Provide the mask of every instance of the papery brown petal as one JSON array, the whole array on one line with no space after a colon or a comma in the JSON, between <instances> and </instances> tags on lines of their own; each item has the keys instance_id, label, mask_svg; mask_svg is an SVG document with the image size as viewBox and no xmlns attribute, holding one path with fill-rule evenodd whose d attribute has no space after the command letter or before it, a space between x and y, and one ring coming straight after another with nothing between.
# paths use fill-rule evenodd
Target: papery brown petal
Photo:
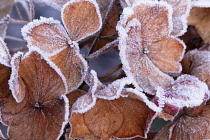
<instances>
[{"instance_id":1,"label":"papery brown petal","mask_svg":"<svg viewBox=\"0 0 210 140\"><path fill-rule=\"evenodd\" d=\"M70 2L64 5L63 9L62 10L62 19L65 26L66 27L71 39L72 40L77 42L78 41L85 38L86 37L93 34L99 30L101 25L101 18L99 14L99 10L97 5L91 1L80 0L75 2Z\"/></svg>"},{"instance_id":2,"label":"papery brown petal","mask_svg":"<svg viewBox=\"0 0 210 140\"><path fill-rule=\"evenodd\" d=\"M68 92L72 91L73 90L78 88L82 82L85 76L87 69L87 65L85 60L83 60L82 56L79 55L79 50L76 49L78 48L73 47L69 47L63 50L59 53L51 57L50 58L51 61L55 63L56 67L57 65L58 67L64 75L67 81L68 88Z\"/></svg>"},{"instance_id":3,"label":"papery brown petal","mask_svg":"<svg viewBox=\"0 0 210 140\"><path fill-rule=\"evenodd\" d=\"M62 79L58 73L43 59L41 55L36 52L32 52L26 56L25 57L21 62L19 68L19 77L23 80L25 84L27 89L28 89L31 95L32 93L36 101L43 102L56 98L64 94L65 94L66 90Z\"/></svg>"},{"instance_id":4,"label":"papery brown petal","mask_svg":"<svg viewBox=\"0 0 210 140\"><path fill-rule=\"evenodd\" d=\"M141 36L142 40L147 41L154 41L161 40L161 39L169 34L169 12L168 8L164 5L156 4L147 4L146 2L139 5L134 8L134 14L127 20L129 21L133 19L133 18L137 18L141 24L142 29L141 30Z\"/></svg>"},{"instance_id":5,"label":"papery brown petal","mask_svg":"<svg viewBox=\"0 0 210 140\"><path fill-rule=\"evenodd\" d=\"M178 62L183 58L184 52L185 47L183 43L180 41L174 38L164 38L163 40L156 42L155 42L150 46L148 48L148 56L152 61L161 71L168 72L180 72L181 70L181 64Z\"/></svg>"},{"instance_id":6,"label":"papery brown petal","mask_svg":"<svg viewBox=\"0 0 210 140\"><path fill-rule=\"evenodd\" d=\"M13 57L11 62L12 68L11 77L10 75L9 84L10 89L12 92L13 96L18 103L22 101L24 99L26 91L26 86L22 78L20 77L19 76L19 67L20 69L19 65L20 65L23 54L24 53L17 52L19 53L16 53Z\"/></svg>"},{"instance_id":7,"label":"papery brown petal","mask_svg":"<svg viewBox=\"0 0 210 140\"><path fill-rule=\"evenodd\" d=\"M5 65L0 64L0 76L1 74L0 79L0 99L7 97L11 92L9 88L8 81L10 77L11 71L11 69L10 68L5 66Z\"/></svg>"},{"instance_id":8,"label":"papery brown petal","mask_svg":"<svg viewBox=\"0 0 210 140\"><path fill-rule=\"evenodd\" d=\"M155 93L155 89L157 86L161 86L165 88L167 88L172 83L173 79L168 75L162 72L156 67L152 61L153 60L149 58L148 53L150 53L149 49L150 49L148 44L141 42L141 35L139 35L140 27L141 26L133 26L135 27L131 27L129 33L128 31L128 36L125 43L126 44L125 49L121 49L120 53L122 53L121 55L121 59L124 66L125 71L128 76L132 75L139 87L143 88L144 91L154 95ZM127 63L124 62L126 59Z\"/></svg>"},{"instance_id":9,"label":"papery brown petal","mask_svg":"<svg viewBox=\"0 0 210 140\"><path fill-rule=\"evenodd\" d=\"M84 114L77 113L73 113L69 121L71 125L71 127L72 129L70 134L69 137L83 137L87 135L91 135L92 134L88 128L87 127L84 121L84 117L83 119Z\"/></svg>"},{"instance_id":10,"label":"papery brown petal","mask_svg":"<svg viewBox=\"0 0 210 140\"><path fill-rule=\"evenodd\" d=\"M75 90L66 95L69 100L69 104L70 108L69 107L69 112L71 112L71 108L75 101L81 96L86 94L86 92L81 90Z\"/></svg>"},{"instance_id":11,"label":"papery brown petal","mask_svg":"<svg viewBox=\"0 0 210 140\"><path fill-rule=\"evenodd\" d=\"M44 52L45 54L52 55L69 46L68 42L69 40L67 33L62 25L57 21L51 18L42 18L39 20L35 20L32 22L31 22L23 27L22 32L23 35L25 40L27 41L29 45L28 44L29 49L32 48L36 48Z\"/></svg>"},{"instance_id":12,"label":"papery brown petal","mask_svg":"<svg viewBox=\"0 0 210 140\"><path fill-rule=\"evenodd\" d=\"M204 51L192 50L185 54L185 55L182 62L183 68L183 73L185 73L193 75L199 78L199 80L204 81L208 86L210 89L210 60L209 55L210 57L210 52L208 51Z\"/></svg>"},{"instance_id":13,"label":"papery brown petal","mask_svg":"<svg viewBox=\"0 0 210 140\"><path fill-rule=\"evenodd\" d=\"M84 120L86 125L91 132L96 136L102 139L108 139L117 132L118 132L121 127L122 127L125 115L124 117L122 113L115 105L116 104L112 104L112 101L105 100L101 99L99 99L94 107L95 108L93 108L84 114Z\"/></svg>"},{"instance_id":14,"label":"papery brown petal","mask_svg":"<svg viewBox=\"0 0 210 140\"><path fill-rule=\"evenodd\" d=\"M87 135L93 134L94 135L100 139L108 139L112 136L114 136L120 138L127 138L137 136L145 137L146 134L148 130L150 124L155 113L150 109L149 109L145 103L135 98L125 98L121 97L121 98L113 100L110 100L98 99L95 106L94 107L83 114L77 114L73 113L72 117L70 120L71 125L72 123L72 137L83 137ZM77 123L75 122L79 122L79 124ZM76 133L79 132L81 133Z\"/></svg>"},{"instance_id":15,"label":"papery brown petal","mask_svg":"<svg viewBox=\"0 0 210 140\"><path fill-rule=\"evenodd\" d=\"M210 37L210 24L208 24L210 20L210 8L203 8L193 7L190 11L190 16L188 16L187 21L188 19L188 24L190 25L194 25L198 31L198 32L204 41L204 42L209 44L210 42L209 35Z\"/></svg>"},{"instance_id":16,"label":"papery brown petal","mask_svg":"<svg viewBox=\"0 0 210 140\"><path fill-rule=\"evenodd\" d=\"M192 1L188 0L178 0L174 1L170 0L162 0L165 1L172 6L173 10L172 18L173 24L173 29L171 34L175 36L179 36L185 32L187 27L187 23L186 19L189 13L191 7L190 2Z\"/></svg>"},{"instance_id":17,"label":"papery brown petal","mask_svg":"<svg viewBox=\"0 0 210 140\"><path fill-rule=\"evenodd\" d=\"M204 109L203 113L200 115L195 117L191 117L184 115L178 117L172 122L165 127L155 136L154 140L161 140L165 139L170 140L176 140L180 139L187 140L201 140L210 137L207 137L209 133L209 126L210 110L210 106L206 106Z\"/></svg>"},{"instance_id":18,"label":"papery brown petal","mask_svg":"<svg viewBox=\"0 0 210 140\"><path fill-rule=\"evenodd\" d=\"M35 105L30 103L30 99L20 111L13 114L14 113L8 112L3 112L2 115L3 119L6 118L10 118L12 121L9 128L9 135L10 139L18 140L23 139L35 139L39 140L43 139L57 139L60 135L60 131L63 126L63 122L65 122L65 116L66 112L65 107L66 101L65 103L64 99L59 99L58 98L51 100L40 105L40 107L38 107L32 106Z\"/></svg>"},{"instance_id":19,"label":"papery brown petal","mask_svg":"<svg viewBox=\"0 0 210 140\"><path fill-rule=\"evenodd\" d=\"M2 37L0 37L0 64L2 64L8 67L12 66L10 64L11 60L11 56L7 47Z\"/></svg>"},{"instance_id":20,"label":"papery brown petal","mask_svg":"<svg viewBox=\"0 0 210 140\"><path fill-rule=\"evenodd\" d=\"M116 28L117 22L119 19L119 9L118 11L119 6L116 4L114 4L112 11L111 10L110 15L106 24L102 31L101 36L108 36L112 35L116 33ZM108 9L108 7L110 4L111 0L96 0L99 6L100 12L101 12L102 20L104 20L104 18Z\"/></svg>"}]
</instances>

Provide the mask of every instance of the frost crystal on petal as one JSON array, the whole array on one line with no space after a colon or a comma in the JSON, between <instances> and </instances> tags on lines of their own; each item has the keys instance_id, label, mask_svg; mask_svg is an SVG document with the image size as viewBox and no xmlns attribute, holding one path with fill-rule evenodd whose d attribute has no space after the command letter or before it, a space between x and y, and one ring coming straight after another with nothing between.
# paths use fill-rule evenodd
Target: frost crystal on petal
<instances>
[{"instance_id":1,"label":"frost crystal on petal","mask_svg":"<svg viewBox=\"0 0 210 140\"><path fill-rule=\"evenodd\" d=\"M197 77L189 75L183 75L177 78L177 79L171 87L163 92L161 96L164 96L164 98L162 98L166 104L169 104L180 108L187 107L192 107L199 106L203 101L208 99L209 97L209 91L207 86L204 82L200 81ZM157 92L162 92L160 91L159 91Z\"/></svg>"},{"instance_id":2,"label":"frost crystal on petal","mask_svg":"<svg viewBox=\"0 0 210 140\"><path fill-rule=\"evenodd\" d=\"M78 42L79 41L87 37L88 36L92 35L98 31L101 27L102 24L101 17L98 5L95 0L71 0L64 5L61 12L62 18L62 20L70 36L71 40Z\"/></svg>"},{"instance_id":3,"label":"frost crystal on petal","mask_svg":"<svg viewBox=\"0 0 210 140\"><path fill-rule=\"evenodd\" d=\"M10 67L11 56L10 55L8 48L6 46L5 42L2 40L4 39L0 37L0 63L8 67Z\"/></svg>"}]
</instances>

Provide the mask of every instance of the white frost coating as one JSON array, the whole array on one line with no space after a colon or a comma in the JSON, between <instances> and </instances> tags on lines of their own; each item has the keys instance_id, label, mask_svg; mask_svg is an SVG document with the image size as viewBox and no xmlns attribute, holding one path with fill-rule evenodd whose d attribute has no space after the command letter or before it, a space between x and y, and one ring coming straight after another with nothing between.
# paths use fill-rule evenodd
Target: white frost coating
<instances>
[{"instance_id":1,"label":"white frost coating","mask_svg":"<svg viewBox=\"0 0 210 140\"><path fill-rule=\"evenodd\" d=\"M62 135L63 134L65 125L69 122L69 101L67 97L65 96L67 95L62 95L61 98L63 98L65 103L65 110L64 123L63 121L62 126L60 130L60 134L58 136L56 140L60 140L59 139Z\"/></svg>"},{"instance_id":2,"label":"white frost coating","mask_svg":"<svg viewBox=\"0 0 210 140\"><path fill-rule=\"evenodd\" d=\"M5 42L4 41L2 37L0 37L0 63L8 67L11 67L10 63L11 59L11 56Z\"/></svg>"},{"instance_id":3,"label":"white frost coating","mask_svg":"<svg viewBox=\"0 0 210 140\"><path fill-rule=\"evenodd\" d=\"M95 6L97 14L98 14L99 24L99 25L98 29L94 32L90 33L89 35L85 36L84 37L79 39L80 40L72 40L78 42L83 39L87 37L88 36L90 36L94 34L100 30L102 26L102 20L101 15L98 4L95 0L72 0L64 4L61 10L61 18L63 22L65 28L67 29L66 24L65 25L63 14L64 16L63 12L64 14L64 10L67 6L73 4L71 3L83 2L81 1L86 1L91 3Z\"/></svg>"},{"instance_id":4,"label":"white frost coating","mask_svg":"<svg viewBox=\"0 0 210 140\"><path fill-rule=\"evenodd\" d=\"M95 94L96 97L101 98L107 100L113 100L119 98L121 95L122 90L123 90L125 85L131 84L132 82L129 77L124 78L120 79L119 79L115 81L107 86L105 86L105 88L101 90L97 90L97 92Z\"/></svg>"},{"instance_id":5,"label":"white frost coating","mask_svg":"<svg viewBox=\"0 0 210 140\"><path fill-rule=\"evenodd\" d=\"M61 71L60 68L59 68L47 57L45 55L42 50L41 52L39 49L35 48L31 48L29 51L30 53L34 51L40 54L41 56L52 69L56 71L56 72L61 78L65 87L66 91L64 94L67 94L68 92L68 87L67 80ZM26 56L27 56L26 54L24 57L23 60L25 57Z\"/></svg>"},{"instance_id":6,"label":"white frost coating","mask_svg":"<svg viewBox=\"0 0 210 140\"><path fill-rule=\"evenodd\" d=\"M76 102L72 105L72 113L84 113L91 109L94 105L95 107L96 102L96 98L94 94L88 93L78 98Z\"/></svg>"},{"instance_id":7,"label":"white frost coating","mask_svg":"<svg viewBox=\"0 0 210 140\"><path fill-rule=\"evenodd\" d=\"M129 92L136 94L137 96L141 98L144 103L151 109L156 112L159 113L162 111L162 107L160 107L156 106L153 102L152 103L144 93L139 91L139 90L131 88L126 88L126 91Z\"/></svg>"},{"instance_id":8,"label":"white frost coating","mask_svg":"<svg viewBox=\"0 0 210 140\"><path fill-rule=\"evenodd\" d=\"M165 103L176 106L180 108L187 107L192 107L199 106L203 101L209 99L209 92L208 87L205 83L200 81L197 77L189 75L183 75L179 77L178 77L174 84L173 84L171 88L163 92L163 90L160 91L161 88L156 89L158 90L157 92L164 94L165 98L164 96ZM207 99L206 98L207 95Z\"/></svg>"},{"instance_id":9,"label":"white frost coating","mask_svg":"<svg viewBox=\"0 0 210 140\"><path fill-rule=\"evenodd\" d=\"M19 60L21 61L23 57L23 53L22 52L19 52L15 53L11 60L11 73L10 78L8 82L9 86L10 91L11 90L13 96L17 103L20 103L21 101L20 102L17 96L20 93L15 89L19 89L19 83L18 79L19 75L18 73L19 69L19 61L18 64L15 64L15 60L17 59L21 59ZM23 93L24 95L25 97L25 93Z\"/></svg>"},{"instance_id":10,"label":"white frost coating","mask_svg":"<svg viewBox=\"0 0 210 140\"><path fill-rule=\"evenodd\" d=\"M50 18L40 17L40 20L36 19L24 26L21 30L23 37L27 42L28 44L27 46L30 50L31 48L35 48L39 49L40 46L35 46L31 43L31 39L29 38L32 38L27 35L30 35L33 29L34 28L41 25L42 24L56 24L59 29L59 31L62 31L62 35L66 37L64 38L67 38L67 40L71 40L70 39L68 35L61 24L60 21L56 20L55 21L52 17ZM69 46L67 46L65 47L63 47L59 49L53 50L53 52L51 53L44 52L44 51L40 49L40 51L43 51L47 57L53 56L65 49L67 47ZM51 35L53 34L53 36L57 36L59 37L58 35L52 33ZM49 40L49 42L51 41L55 41L53 40Z\"/></svg>"},{"instance_id":11,"label":"white frost coating","mask_svg":"<svg viewBox=\"0 0 210 140\"><path fill-rule=\"evenodd\" d=\"M128 23L126 27L124 28L120 22L118 24L116 28L117 28L120 38L119 36L119 47L120 53L119 53L121 60L121 61L123 65L123 69L126 73L127 76L131 78L130 79L134 85L139 91L143 91L143 90L134 79L135 79L133 73L130 72L131 68L128 61L127 62L126 53L127 46L126 43L126 39L128 38L128 34L127 33L131 27L136 26L141 27L141 25L139 21L135 18L133 19L129 22ZM130 11L130 8L128 7L124 9L127 9L127 11Z\"/></svg>"},{"instance_id":12,"label":"white frost coating","mask_svg":"<svg viewBox=\"0 0 210 140\"><path fill-rule=\"evenodd\" d=\"M193 7L202 7L206 8L210 7L210 1L208 0L192 0L192 2L191 2Z\"/></svg>"}]
</instances>

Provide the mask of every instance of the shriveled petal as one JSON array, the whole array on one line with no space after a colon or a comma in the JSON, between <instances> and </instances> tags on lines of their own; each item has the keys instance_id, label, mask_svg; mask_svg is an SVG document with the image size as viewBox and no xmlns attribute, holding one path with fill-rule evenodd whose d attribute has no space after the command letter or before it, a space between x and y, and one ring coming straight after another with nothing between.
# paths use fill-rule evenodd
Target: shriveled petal
<instances>
[{"instance_id":1,"label":"shriveled petal","mask_svg":"<svg viewBox=\"0 0 210 140\"><path fill-rule=\"evenodd\" d=\"M30 49L37 49L42 51L46 55L51 56L59 52L68 46L68 41L70 40L65 30L59 21L55 20L52 18L47 18L41 17L41 19L39 20L35 20L26 25L22 28L22 33L24 38L28 43L29 50Z\"/></svg>"},{"instance_id":2,"label":"shriveled petal","mask_svg":"<svg viewBox=\"0 0 210 140\"><path fill-rule=\"evenodd\" d=\"M185 46L183 42L182 41L172 37L167 37L169 38L164 38L163 40L156 42L154 42L150 47L149 45L147 54L148 56L152 61L161 71L171 73L177 72L181 72L182 68L180 63L178 62L182 60L184 54Z\"/></svg>"},{"instance_id":3,"label":"shriveled petal","mask_svg":"<svg viewBox=\"0 0 210 140\"><path fill-rule=\"evenodd\" d=\"M13 102L13 106L17 105L18 106L22 108L18 108L19 110L14 113L9 111L10 110L4 109L2 112L2 120L6 122L9 121L10 123L8 135L9 135L10 139L18 140L23 139L40 139L38 140L45 139L58 139L62 134L64 126L68 117L68 112L66 108L67 101L66 97L60 98L56 98L42 104L38 104L41 106L34 105L34 104L30 102L30 98L31 94L28 98L22 102L29 101L25 104ZM7 103L4 105L7 106Z\"/></svg>"},{"instance_id":4,"label":"shriveled petal","mask_svg":"<svg viewBox=\"0 0 210 140\"><path fill-rule=\"evenodd\" d=\"M85 133L81 133L73 136L80 137L84 137L85 134L89 134L90 135L90 132L94 135L100 139L108 139L112 136L115 136L119 138L127 138L137 136L145 137L147 132L148 132L148 128L155 113L143 102L135 98L125 98L121 97L121 98L113 100L109 101L111 100L98 99L96 105L91 109L84 113L82 118L81 114L73 114L73 118L70 119L70 123L72 124L72 134L74 134L78 131L80 130L79 126L77 124L77 128L74 127L73 122L76 126L75 121L80 122L81 122L81 129L86 129L88 128L89 132ZM79 118L80 117L79 121L75 118Z\"/></svg>"},{"instance_id":5,"label":"shriveled petal","mask_svg":"<svg viewBox=\"0 0 210 140\"><path fill-rule=\"evenodd\" d=\"M209 35L210 37L210 24L208 24L210 20L210 8L203 8L193 7L190 11L190 16L188 16L187 21L188 19L188 24L190 25L194 25L198 31L198 32L204 41L205 43L209 44L210 42Z\"/></svg>"},{"instance_id":6,"label":"shriveled petal","mask_svg":"<svg viewBox=\"0 0 210 140\"><path fill-rule=\"evenodd\" d=\"M127 28L128 29L121 29L124 30L129 30L127 31L127 35L126 37L126 33L120 33L120 53L121 59L125 72L126 73L128 77L132 78L136 87L141 87L144 91L154 95L155 94L154 92L157 87L160 86L167 88L173 81L172 77L160 71L154 64L148 55L149 51L149 45L151 44L142 41L141 36L139 33L140 29L141 31L141 26L139 22L134 19L128 23Z\"/></svg>"},{"instance_id":7,"label":"shriveled petal","mask_svg":"<svg viewBox=\"0 0 210 140\"><path fill-rule=\"evenodd\" d=\"M0 37L0 64L2 64L8 67L10 67L11 56L7 47L3 39L3 38Z\"/></svg>"},{"instance_id":8,"label":"shriveled petal","mask_svg":"<svg viewBox=\"0 0 210 140\"><path fill-rule=\"evenodd\" d=\"M193 50L186 53L182 62L183 68L183 72L189 74L193 75L199 78L199 80L204 81L208 86L210 89L210 51L205 51Z\"/></svg>"},{"instance_id":9,"label":"shriveled petal","mask_svg":"<svg viewBox=\"0 0 210 140\"><path fill-rule=\"evenodd\" d=\"M84 38L93 34L98 31L101 27L101 17L100 12L98 6L96 2L92 0L74 0L69 2L64 5L61 13L63 22L70 36L71 40L76 41L76 42Z\"/></svg>"},{"instance_id":10,"label":"shriveled petal","mask_svg":"<svg viewBox=\"0 0 210 140\"><path fill-rule=\"evenodd\" d=\"M51 57L50 58L51 61L60 69L64 76L65 76L68 88L68 92L72 91L73 90L78 88L81 84L84 79L85 75L86 75L87 69L88 68L87 63L84 59L79 53L79 49L78 46L72 46L74 47L69 47L63 50L59 53Z\"/></svg>"},{"instance_id":11,"label":"shriveled petal","mask_svg":"<svg viewBox=\"0 0 210 140\"><path fill-rule=\"evenodd\" d=\"M171 31L172 25L170 21L172 17L172 10L171 6L164 2L150 1L138 1L132 5L132 8L128 7L123 10L124 17L121 18L122 22L125 19L125 23L122 24L126 24L126 23L134 18L137 18L141 24L141 28L142 27L140 32L142 40L147 41L155 41L160 40L164 37L168 35ZM126 20L126 17L127 18L129 19ZM127 12L130 11L129 13Z\"/></svg>"},{"instance_id":12,"label":"shriveled petal","mask_svg":"<svg viewBox=\"0 0 210 140\"><path fill-rule=\"evenodd\" d=\"M14 55L12 58L11 62L12 70L11 75L9 81L9 87L12 93L12 94L16 101L16 102L20 103L24 98L26 93L25 85L26 86L22 78L20 77L19 76L19 70L21 61L23 54L24 53L19 52L15 54Z\"/></svg>"},{"instance_id":13,"label":"shriveled petal","mask_svg":"<svg viewBox=\"0 0 210 140\"><path fill-rule=\"evenodd\" d=\"M187 28L187 17L189 14L189 13L191 6L191 0L175 0L177 1L169 0L162 0L165 1L172 6L173 10L172 20L173 22L173 29L171 34L175 36L179 36L185 33Z\"/></svg>"},{"instance_id":14,"label":"shriveled petal","mask_svg":"<svg viewBox=\"0 0 210 140\"><path fill-rule=\"evenodd\" d=\"M210 115L210 106L206 106L204 109L202 114L195 117L191 117L184 115L178 117L172 122L165 127L155 136L154 140L161 140L165 139L170 140L180 139L191 140L195 140L209 139L209 127L210 121L209 123Z\"/></svg>"},{"instance_id":15,"label":"shriveled petal","mask_svg":"<svg viewBox=\"0 0 210 140\"><path fill-rule=\"evenodd\" d=\"M56 70L49 65L47 61L43 59L41 55L36 52L29 52L20 63L18 72L19 76L24 82L26 86L26 90L29 90L30 94L33 94L35 101L44 102L59 97L64 94L65 94L66 91L63 80Z\"/></svg>"}]
</instances>

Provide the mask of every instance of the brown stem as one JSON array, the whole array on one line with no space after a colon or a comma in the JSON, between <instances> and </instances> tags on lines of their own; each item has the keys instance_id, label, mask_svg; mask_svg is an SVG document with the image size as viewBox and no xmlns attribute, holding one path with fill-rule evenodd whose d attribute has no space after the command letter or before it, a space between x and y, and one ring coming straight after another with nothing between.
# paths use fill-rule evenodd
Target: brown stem
<instances>
[{"instance_id":1,"label":"brown stem","mask_svg":"<svg viewBox=\"0 0 210 140\"><path fill-rule=\"evenodd\" d=\"M86 57L86 60L89 61L90 61L96 58L110 49L114 47L118 46L119 42L119 40L117 39L113 41L109 43L108 43L104 46L95 52Z\"/></svg>"},{"instance_id":2,"label":"brown stem","mask_svg":"<svg viewBox=\"0 0 210 140\"><path fill-rule=\"evenodd\" d=\"M125 75L124 71L122 70L119 75L115 76L109 75L111 76L99 76L99 80L102 82L111 82L124 77Z\"/></svg>"},{"instance_id":3,"label":"brown stem","mask_svg":"<svg viewBox=\"0 0 210 140\"><path fill-rule=\"evenodd\" d=\"M16 2L15 4L15 8L20 19L23 20L23 18L19 8Z\"/></svg>"},{"instance_id":4,"label":"brown stem","mask_svg":"<svg viewBox=\"0 0 210 140\"><path fill-rule=\"evenodd\" d=\"M10 36L6 36L5 39L6 39L19 42L26 42L26 41L20 38Z\"/></svg>"},{"instance_id":5,"label":"brown stem","mask_svg":"<svg viewBox=\"0 0 210 140\"><path fill-rule=\"evenodd\" d=\"M30 21L34 21L33 20L35 16L35 12L34 5L32 0L30 0L29 4L30 10Z\"/></svg>"},{"instance_id":6,"label":"brown stem","mask_svg":"<svg viewBox=\"0 0 210 140\"><path fill-rule=\"evenodd\" d=\"M23 51L21 52L26 51L29 49L26 47L20 47L18 48L14 48L10 49L10 54L13 54L18 52L19 51Z\"/></svg>"},{"instance_id":7,"label":"brown stem","mask_svg":"<svg viewBox=\"0 0 210 140\"><path fill-rule=\"evenodd\" d=\"M20 20L16 20L11 18L10 17L9 22L14 23L25 24L30 23L28 21Z\"/></svg>"},{"instance_id":8,"label":"brown stem","mask_svg":"<svg viewBox=\"0 0 210 140\"><path fill-rule=\"evenodd\" d=\"M102 27L99 31L91 46L90 50L88 54L88 55L93 53L97 44L97 43L100 38L100 36L105 26L106 25L108 20L110 16L110 14L113 8L114 4L116 0L111 0L111 2L110 3L107 11L104 19L102 25Z\"/></svg>"}]
</instances>

